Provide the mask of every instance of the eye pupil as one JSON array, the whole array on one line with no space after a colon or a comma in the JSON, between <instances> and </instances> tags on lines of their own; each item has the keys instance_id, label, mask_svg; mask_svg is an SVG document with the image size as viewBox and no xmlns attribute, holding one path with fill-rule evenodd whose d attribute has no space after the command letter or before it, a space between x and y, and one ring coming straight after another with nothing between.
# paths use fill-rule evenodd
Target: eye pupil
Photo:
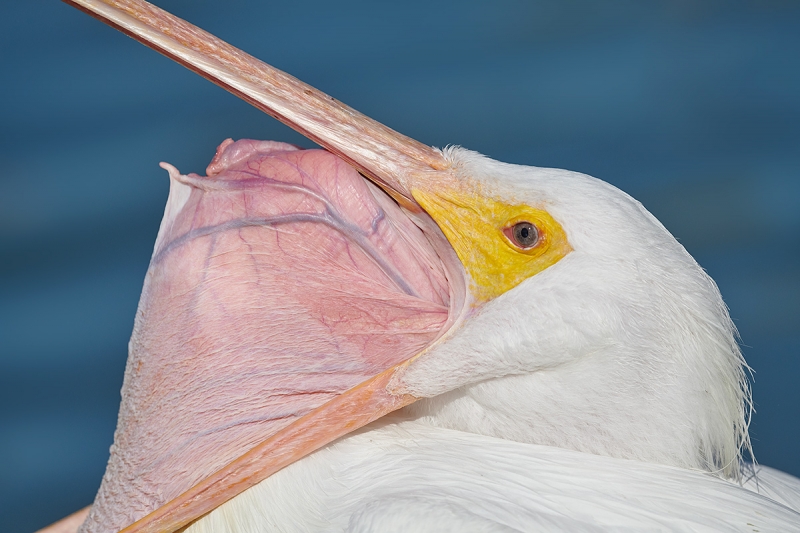
<instances>
[{"instance_id":1,"label":"eye pupil","mask_svg":"<svg viewBox=\"0 0 800 533\"><path fill-rule=\"evenodd\" d=\"M515 244L521 248L532 248L537 242L539 237L539 233L535 225L529 222L521 222L514 225L512 229L513 240Z\"/></svg>"}]
</instances>

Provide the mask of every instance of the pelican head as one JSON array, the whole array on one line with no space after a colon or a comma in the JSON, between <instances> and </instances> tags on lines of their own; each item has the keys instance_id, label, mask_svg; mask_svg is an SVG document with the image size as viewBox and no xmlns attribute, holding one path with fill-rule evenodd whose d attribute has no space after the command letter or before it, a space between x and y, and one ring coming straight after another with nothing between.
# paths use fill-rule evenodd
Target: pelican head
<instances>
[{"instance_id":1,"label":"pelican head","mask_svg":"<svg viewBox=\"0 0 800 533\"><path fill-rule=\"evenodd\" d=\"M406 409L436 425L522 441L716 472L727 477L738 477L742 449L748 449L749 390L734 327L715 283L653 215L626 193L596 178L574 172L501 163L461 148L448 148L443 153L462 187L471 191L444 209L438 204L428 210L449 237L464 264L472 294L492 299L472 310L463 325L412 366L403 377L404 391L425 398ZM492 262L470 254L474 248L497 249L528 261L530 250L519 250L503 231L522 220L534 220L541 246L557 249L556 259L531 270L519 284L505 290L506 279ZM458 221L451 213L469 213ZM476 227L484 230L476 237L472 232Z\"/></svg>"}]
</instances>

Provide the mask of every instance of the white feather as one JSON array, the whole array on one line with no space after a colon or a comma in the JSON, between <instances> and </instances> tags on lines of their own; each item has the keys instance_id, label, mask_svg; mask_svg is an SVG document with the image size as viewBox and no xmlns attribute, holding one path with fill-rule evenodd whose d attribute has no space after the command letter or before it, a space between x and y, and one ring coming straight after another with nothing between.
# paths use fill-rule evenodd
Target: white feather
<instances>
[{"instance_id":1,"label":"white feather","mask_svg":"<svg viewBox=\"0 0 800 533\"><path fill-rule=\"evenodd\" d=\"M341 532L383 532L618 531L702 531L785 532L800 531L800 480L760 466L758 487L751 477L743 486L703 472L583 453L552 447L527 444L428 426L416 422L382 423L339 441L284 469L193 524L185 533Z\"/></svg>"}]
</instances>

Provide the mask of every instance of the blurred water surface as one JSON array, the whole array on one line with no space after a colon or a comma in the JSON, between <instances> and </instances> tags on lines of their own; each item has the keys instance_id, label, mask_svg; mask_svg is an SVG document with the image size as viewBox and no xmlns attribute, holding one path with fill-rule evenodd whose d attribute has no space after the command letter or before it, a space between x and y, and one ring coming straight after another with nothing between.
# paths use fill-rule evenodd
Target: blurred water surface
<instances>
[{"instance_id":1,"label":"blurred water surface","mask_svg":"<svg viewBox=\"0 0 800 533\"><path fill-rule=\"evenodd\" d=\"M755 371L754 448L759 461L800 476L800 386L800 42L800 6L795 2L750 2L522 1L288 2L163 0L156 3L410 136L432 145L459 144L508 162L566 168L601 177L636 197L666 225L717 281L742 335L745 356ZM156 163L168 160L184 172L201 172L224 137L282 140L308 146L310 142L204 80L72 8L55 1L33 0L4 5L0 25L3 80L0 90L0 512L4 532L29 532L91 502L103 472L112 439L127 346L139 293L167 193L167 177Z\"/></svg>"}]
</instances>

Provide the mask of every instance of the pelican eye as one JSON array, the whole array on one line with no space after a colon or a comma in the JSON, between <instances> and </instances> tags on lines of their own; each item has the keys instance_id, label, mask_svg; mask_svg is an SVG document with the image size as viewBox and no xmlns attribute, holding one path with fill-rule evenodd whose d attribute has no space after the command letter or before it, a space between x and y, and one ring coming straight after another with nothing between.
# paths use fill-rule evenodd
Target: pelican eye
<instances>
[{"instance_id":1,"label":"pelican eye","mask_svg":"<svg viewBox=\"0 0 800 533\"><path fill-rule=\"evenodd\" d=\"M501 295L558 262L572 250L564 230L558 221L544 208L518 203L508 203L482 193L479 187L473 188L461 185L453 186L448 185L429 190L411 188L412 196L437 224L455 251L470 279L469 289L474 298L474 306L480 305Z\"/></svg>"},{"instance_id":2,"label":"pelican eye","mask_svg":"<svg viewBox=\"0 0 800 533\"><path fill-rule=\"evenodd\" d=\"M532 248L538 244L540 234L538 228L533 224L526 221L521 221L505 229L504 233L515 246L524 250Z\"/></svg>"}]
</instances>

